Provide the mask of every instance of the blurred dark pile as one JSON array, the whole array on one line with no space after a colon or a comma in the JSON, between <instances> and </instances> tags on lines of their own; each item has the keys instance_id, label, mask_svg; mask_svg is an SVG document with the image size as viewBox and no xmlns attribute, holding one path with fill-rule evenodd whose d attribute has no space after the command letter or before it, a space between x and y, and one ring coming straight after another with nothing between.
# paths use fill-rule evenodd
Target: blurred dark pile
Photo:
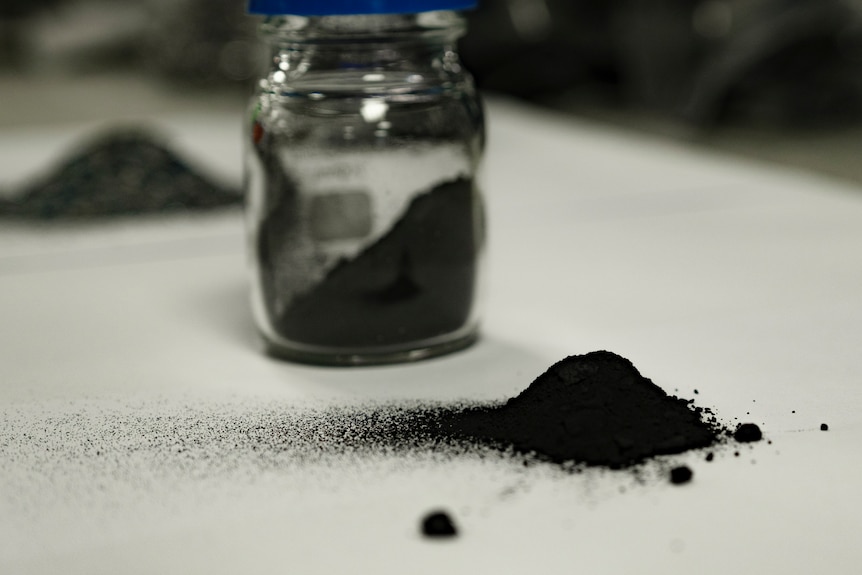
<instances>
[{"instance_id":1,"label":"blurred dark pile","mask_svg":"<svg viewBox=\"0 0 862 575\"><path fill-rule=\"evenodd\" d=\"M76 145L76 152L8 199L0 197L0 219L50 220L61 219L90 220L106 217L212 209L241 204L242 196L238 190L231 190L213 182L193 168L150 131L144 128L115 128Z\"/></svg>"},{"instance_id":2,"label":"blurred dark pile","mask_svg":"<svg viewBox=\"0 0 862 575\"><path fill-rule=\"evenodd\" d=\"M480 0L480 8L470 14L470 32L462 43L463 58L482 88L542 103L561 98L602 106L643 110L699 126L738 122L791 126L827 126L860 120L862 109L862 0ZM0 8L0 66L20 70L48 65L65 69L101 65L140 66L176 83L245 86L256 75L262 54L255 38L256 20L244 14L245 0L4 0Z\"/></svg>"}]
</instances>

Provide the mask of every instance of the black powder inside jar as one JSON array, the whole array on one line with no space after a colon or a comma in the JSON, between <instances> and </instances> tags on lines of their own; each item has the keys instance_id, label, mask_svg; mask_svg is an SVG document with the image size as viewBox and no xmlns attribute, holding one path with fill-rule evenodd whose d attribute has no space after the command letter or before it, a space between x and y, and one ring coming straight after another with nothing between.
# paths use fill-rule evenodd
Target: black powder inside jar
<instances>
[{"instance_id":1,"label":"black powder inside jar","mask_svg":"<svg viewBox=\"0 0 862 575\"><path fill-rule=\"evenodd\" d=\"M477 231L477 209L473 180L462 178L440 184L412 199L404 213L390 230L352 259L343 259L333 267L319 283L306 292L295 295L283 310L277 309L278 287L275 283L275 275L285 264L284 250L288 250L279 230L285 224L280 210L275 210L270 219L263 221L258 248L261 265L262 290L276 332L283 338L306 345L348 349L357 349L392 346L425 340L457 331L467 325L473 309L480 235Z\"/></svg>"}]
</instances>

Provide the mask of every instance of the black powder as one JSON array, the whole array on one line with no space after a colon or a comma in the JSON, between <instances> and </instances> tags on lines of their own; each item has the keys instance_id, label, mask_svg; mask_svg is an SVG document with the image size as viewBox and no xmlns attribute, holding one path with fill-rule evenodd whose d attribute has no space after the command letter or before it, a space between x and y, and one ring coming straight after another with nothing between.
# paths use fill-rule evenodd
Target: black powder
<instances>
[{"instance_id":1,"label":"black powder","mask_svg":"<svg viewBox=\"0 0 862 575\"><path fill-rule=\"evenodd\" d=\"M150 134L139 130L117 130L99 136L84 145L83 149L65 160L51 172L34 181L9 199L0 199L0 216L36 220L73 219L90 219L116 216L177 211L187 209L207 209L242 203L238 192L214 184L190 168L186 163Z\"/></svg>"},{"instance_id":2,"label":"black powder","mask_svg":"<svg viewBox=\"0 0 862 575\"><path fill-rule=\"evenodd\" d=\"M690 402L670 395L641 375L629 361L611 352L599 351L577 356L571 356L553 365L518 396L499 406L471 408L441 413L435 423L434 432L440 436L509 449L556 463L570 462L613 468L624 468L660 455L676 454L713 445L719 440L720 427L708 409L693 408Z\"/></svg>"},{"instance_id":3,"label":"black powder","mask_svg":"<svg viewBox=\"0 0 862 575\"><path fill-rule=\"evenodd\" d=\"M826 423L822 423L820 426L820 430L823 431L827 431L829 428L827 424Z\"/></svg>"},{"instance_id":4,"label":"black powder","mask_svg":"<svg viewBox=\"0 0 862 575\"><path fill-rule=\"evenodd\" d=\"M289 401L213 404L169 401L121 403L105 401L50 406L0 406L0 460L16 462L0 474L11 487L0 494L0 505L22 505L27 514L34 503L50 510L59 500L85 512L99 503L106 508L136 492L151 500L150 485L160 485L159 494L175 496L168 504L194 498L211 483L236 487L244 481L256 492L261 474L279 481L279 489L315 490L328 496L357 470L379 476L404 467L412 473L432 467L442 477L461 460L478 458L493 464L480 469L515 474L523 480L529 479L533 467L557 466L562 475L595 469L630 469L641 479L640 464L653 463L670 474L662 476L678 485L692 479L679 463L669 465L659 456L710 447L732 440L708 409L697 408L685 400L667 394L638 372L628 360L607 351L569 357L553 365L520 394L503 403L470 406L446 404L329 405L316 409L299 408ZM415 521L422 537L453 537L460 527L439 509Z\"/></svg>"},{"instance_id":5,"label":"black powder","mask_svg":"<svg viewBox=\"0 0 862 575\"><path fill-rule=\"evenodd\" d=\"M473 307L480 237L477 228L478 207L475 202L474 185L471 179L458 179L440 184L414 198L403 215L388 232L354 258L341 260L322 281L307 292L296 295L282 313L276 309L277 292L273 271L285 266L283 231L288 215L278 208L263 222L258 249L261 262L261 283L278 335L303 344L339 348L363 348L395 345L424 340L456 331L467 324Z\"/></svg>"},{"instance_id":6,"label":"black powder","mask_svg":"<svg viewBox=\"0 0 862 575\"><path fill-rule=\"evenodd\" d=\"M670 483L677 485L684 484L690 482L693 477L693 472L688 466L678 466L671 469L670 474Z\"/></svg>"},{"instance_id":7,"label":"black powder","mask_svg":"<svg viewBox=\"0 0 862 575\"><path fill-rule=\"evenodd\" d=\"M733 435L735 440L742 443L755 442L762 440L762 433L759 427L753 423L743 423L738 426Z\"/></svg>"},{"instance_id":8,"label":"black powder","mask_svg":"<svg viewBox=\"0 0 862 575\"><path fill-rule=\"evenodd\" d=\"M664 455L672 455L714 446L726 440L729 432L721 426L710 409L695 407L690 401L670 395L641 375L627 359L606 350L566 358L552 366L520 394L503 403L474 405L428 404L409 406L395 405L356 407L321 412L315 416L321 428L311 433L318 449L355 452L381 450L388 452L425 452L451 457L467 454L499 454L504 457L513 457L526 464L548 463L572 470L590 467L613 469L630 468Z\"/></svg>"},{"instance_id":9,"label":"black powder","mask_svg":"<svg viewBox=\"0 0 862 575\"><path fill-rule=\"evenodd\" d=\"M399 454L414 455L444 464L457 458L498 456L518 464L559 466L566 471L579 471L586 467L627 470L662 456L713 447L729 438L710 411L668 394L638 372L631 362L611 352L599 351L562 359L534 380L525 391L503 403L478 405L418 404L332 406L311 410L294 409L290 404L272 405L246 412L210 410L209 416L197 415L192 404L163 413L161 403L149 416L129 407L117 416L110 413L73 414L54 419L50 426L0 409L0 433L16 439L8 445L0 445L0 456L8 456L31 444L34 457L47 451L56 454L55 444L84 461L115 461L119 453L131 457L151 452L148 465L180 474L185 465L211 466L198 468L201 477L234 469L236 461L247 461L263 469L282 469L325 461L361 462Z\"/></svg>"},{"instance_id":10,"label":"black powder","mask_svg":"<svg viewBox=\"0 0 862 575\"><path fill-rule=\"evenodd\" d=\"M421 523L421 533L427 537L442 538L457 536L457 528L449 515L443 511L435 511L425 516Z\"/></svg>"}]
</instances>

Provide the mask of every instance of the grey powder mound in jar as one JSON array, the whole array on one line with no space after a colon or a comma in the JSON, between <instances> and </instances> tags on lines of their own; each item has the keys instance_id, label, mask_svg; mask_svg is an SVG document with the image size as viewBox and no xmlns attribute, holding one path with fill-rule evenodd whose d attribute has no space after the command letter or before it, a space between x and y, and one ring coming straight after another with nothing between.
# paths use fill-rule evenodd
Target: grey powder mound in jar
<instances>
[{"instance_id":1,"label":"grey powder mound in jar","mask_svg":"<svg viewBox=\"0 0 862 575\"><path fill-rule=\"evenodd\" d=\"M0 217L36 220L87 219L196 209L209 209L242 203L240 193L214 183L194 170L182 159L144 129L118 129L97 136L51 171L32 181L10 198L0 199Z\"/></svg>"},{"instance_id":2,"label":"grey powder mound in jar","mask_svg":"<svg viewBox=\"0 0 862 575\"><path fill-rule=\"evenodd\" d=\"M288 199L264 221L258 249L262 267L262 286L279 335L303 344L346 349L396 345L433 338L458 330L467 324L473 309L480 237L476 229L477 210L473 179L461 178L441 183L415 197L401 217L388 232L352 259L343 259L313 288L292 298L284 311L277 310L278 292L275 277L291 265L290 246L279 239L292 215Z\"/></svg>"}]
</instances>

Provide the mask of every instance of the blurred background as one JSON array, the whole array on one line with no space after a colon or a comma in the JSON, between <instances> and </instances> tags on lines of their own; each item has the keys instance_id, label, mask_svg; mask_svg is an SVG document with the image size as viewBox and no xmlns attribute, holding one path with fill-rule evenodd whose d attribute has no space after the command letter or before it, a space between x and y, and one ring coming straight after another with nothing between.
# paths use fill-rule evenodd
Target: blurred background
<instances>
[{"instance_id":1,"label":"blurred background","mask_svg":"<svg viewBox=\"0 0 862 575\"><path fill-rule=\"evenodd\" d=\"M480 8L469 15L470 31L461 43L462 55L484 92L505 95L623 129L654 133L703 147L862 182L862 129L862 0L480 0ZM245 15L245 0L3 0L0 4L0 130L70 122L119 119L134 115L208 110L236 112L244 107L264 55L256 39L257 18Z\"/></svg>"}]
</instances>

